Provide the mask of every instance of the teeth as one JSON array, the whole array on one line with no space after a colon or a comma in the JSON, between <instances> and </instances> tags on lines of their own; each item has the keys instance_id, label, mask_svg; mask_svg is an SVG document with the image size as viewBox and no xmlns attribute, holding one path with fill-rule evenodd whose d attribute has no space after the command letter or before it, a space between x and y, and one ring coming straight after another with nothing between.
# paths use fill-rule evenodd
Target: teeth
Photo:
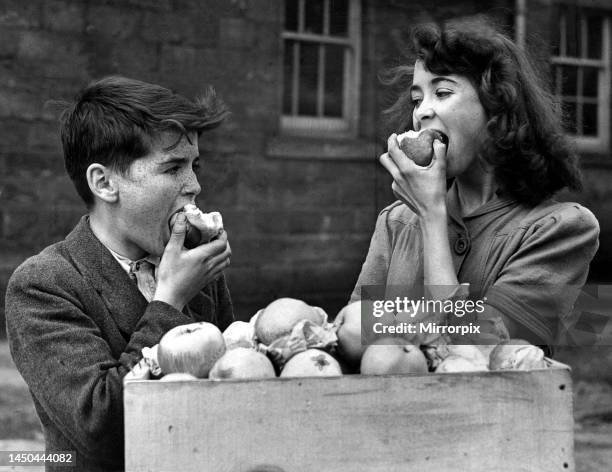
<instances>
[{"instance_id":1,"label":"teeth","mask_svg":"<svg viewBox=\"0 0 612 472\"><path fill-rule=\"evenodd\" d=\"M202 211L194 204L186 204L183 208L183 210L187 213L199 213Z\"/></svg>"},{"instance_id":2,"label":"teeth","mask_svg":"<svg viewBox=\"0 0 612 472\"><path fill-rule=\"evenodd\" d=\"M416 138L421 133L413 130L409 130L409 131L403 133L397 136L398 143L401 143L406 138Z\"/></svg>"}]
</instances>

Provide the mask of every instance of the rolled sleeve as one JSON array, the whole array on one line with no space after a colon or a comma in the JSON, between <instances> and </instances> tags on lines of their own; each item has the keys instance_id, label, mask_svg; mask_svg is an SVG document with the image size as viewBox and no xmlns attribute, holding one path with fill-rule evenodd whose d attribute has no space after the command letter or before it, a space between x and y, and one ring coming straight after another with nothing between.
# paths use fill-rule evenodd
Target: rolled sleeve
<instances>
[{"instance_id":1,"label":"rolled sleeve","mask_svg":"<svg viewBox=\"0 0 612 472\"><path fill-rule=\"evenodd\" d=\"M533 333L546 344L553 344L556 338L559 322L571 315L573 305L587 277L590 262L598 248L599 224L591 212L578 204L566 205L559 211L547 216L524 233L520 246L508 260L495 283L489 289L485 295L487 304Z\"/></svg>"}]
</instances>

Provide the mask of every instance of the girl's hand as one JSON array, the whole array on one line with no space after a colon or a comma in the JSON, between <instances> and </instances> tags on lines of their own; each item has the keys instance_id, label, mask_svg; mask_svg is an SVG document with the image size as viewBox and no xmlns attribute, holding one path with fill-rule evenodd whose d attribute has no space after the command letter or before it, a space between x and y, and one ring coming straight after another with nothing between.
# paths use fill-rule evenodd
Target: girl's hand
<instances>
[{"instance_id":1,"label":"girl's hand","mask_svg":"<svg viewBox=\"0 0 612 472\"><path fill-rule=\"evenodd\" d=\"M434 215L445 213L446 197L446 147L438 138L433 141L434 156L428 168L419 166L409 159L399 147L395 132L388 139L388 151L380 156L380 161L394 179L392 189L395 195L402 201L415 213L424 219Z\"/></svg>"}]
</instances>

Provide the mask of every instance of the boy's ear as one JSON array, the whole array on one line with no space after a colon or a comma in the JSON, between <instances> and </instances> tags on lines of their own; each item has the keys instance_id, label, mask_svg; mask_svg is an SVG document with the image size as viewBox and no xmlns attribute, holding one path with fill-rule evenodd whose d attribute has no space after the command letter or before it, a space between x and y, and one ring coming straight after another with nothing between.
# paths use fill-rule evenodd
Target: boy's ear
<instances>
[{"instance_id":1,"label":"boy's ear","mask_svg":"<svg viewBox=\"0 0 612 472\"><path fill-rule=\"evenodd\" d=\"M114 176L108 167L98 163L94 163L89 166L86 171L86 178L90 189L94 196L108 203L115 203L118 199L118 190Z\"/></svg>"}]
</instances>

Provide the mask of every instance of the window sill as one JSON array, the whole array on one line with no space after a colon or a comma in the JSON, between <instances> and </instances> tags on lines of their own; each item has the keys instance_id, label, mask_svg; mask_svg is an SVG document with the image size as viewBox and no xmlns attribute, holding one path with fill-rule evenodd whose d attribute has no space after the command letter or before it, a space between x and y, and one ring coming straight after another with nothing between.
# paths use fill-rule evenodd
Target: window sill
<instances>
[{"instance_id":1,"label":"window sill","mask_svg":"<svg viewBox=\"0 0 612 472\"><path fill-rule=\"evenodd\" d=\"M266 144L266 155L271 158L294 159L301 159L342 160L358 160L363 161L376 159L380 151L373 140L369 141L352 138L343 139L337 138L307 137L284 135L269 138Z\"/></svg>"},{"instance_id":2,"label":"window sill","mask_svg":"<svg viewBox=\"0 0 612 472\"><path fill-rule=\"evenodd\" d=\"M580 166L584 169L599 168L612 169L612 155L610 152L592 153L585 153L579 152L580 158Z\"/></svg>"}]
</instances>

